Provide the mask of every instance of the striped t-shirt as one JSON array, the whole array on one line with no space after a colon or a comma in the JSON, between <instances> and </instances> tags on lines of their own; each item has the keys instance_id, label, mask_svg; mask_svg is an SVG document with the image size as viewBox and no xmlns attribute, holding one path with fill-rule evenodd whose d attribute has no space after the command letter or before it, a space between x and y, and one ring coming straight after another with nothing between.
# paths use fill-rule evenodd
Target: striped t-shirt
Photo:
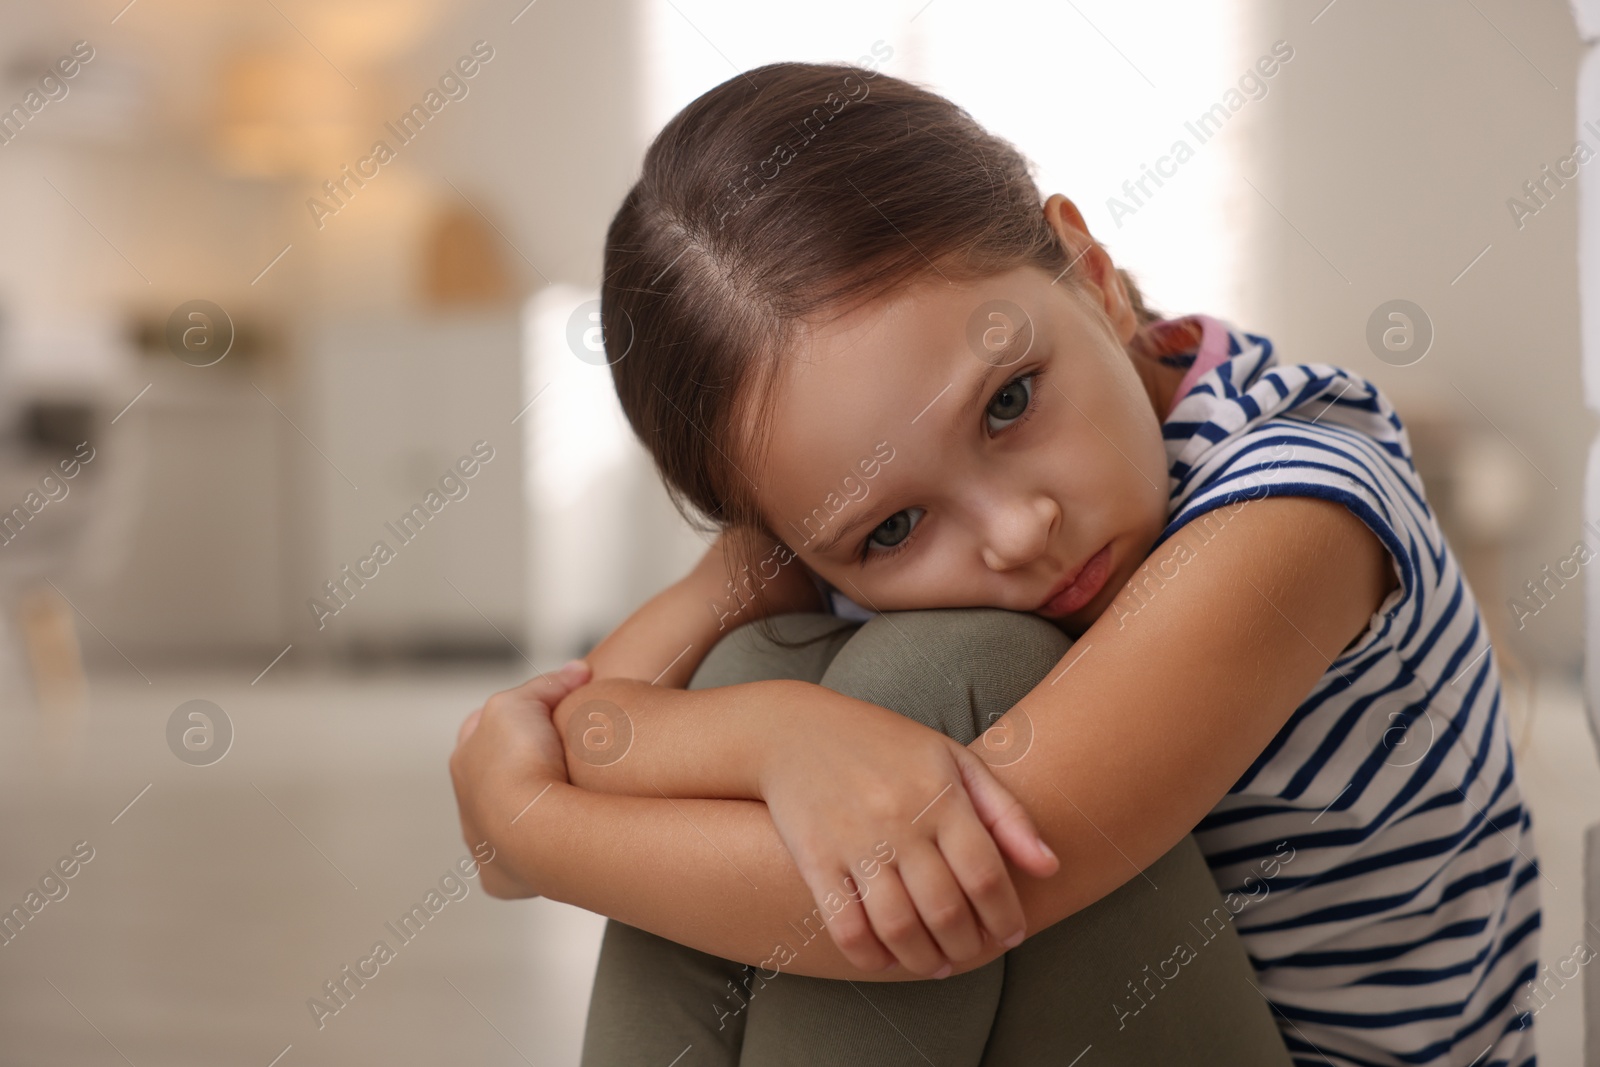
<instances>
[{"instance_id":1,"label":"striped t-shirt","mask_svg":"<svg viewBox=\"0 0 1600 1067\"><path fill-rule=\"evenodd\" d=\"M1406 431L1388 399L1363 377L1324 363L1278 366L1271 341L1203 314L1161 323L1159 336L1202 335L1194 351L1162 356L1163 363L1190 368L1162 425L1169 466L1169 519L1156 547L1192 521L1220 536L1235 502L1285 495L1334 499L1349 508L1384 542L1399 581L1359 637L1336 658L1265 749L1193 832L1224 897L1292 1057L1297 1065L1522 1067L1535 1063L1532 983L1538 970L1539 874L1530 813L1522 801L1505 721L1496 655L1477 604L1423 494ZM829 588L831 610L847 618L870 618L873 614ZM1128 610L1125 596L1111 610Z\"/></svg>"}]
</instances>

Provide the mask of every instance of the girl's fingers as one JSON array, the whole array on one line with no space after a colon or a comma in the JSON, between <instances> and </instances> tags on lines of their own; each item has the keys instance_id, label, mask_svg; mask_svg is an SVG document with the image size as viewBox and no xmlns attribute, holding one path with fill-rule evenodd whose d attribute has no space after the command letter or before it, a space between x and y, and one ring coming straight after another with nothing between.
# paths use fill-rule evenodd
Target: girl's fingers
<instances>
[{"instance_id":1,"label":"girl's fingers","mask_svg":"<svg viewBox=\"0 0 1600 1067\"><path fill-rule=\"evenodd\" d=\"M923 924L914 903L904 887L897 867L885 865L874 878L871 891L865 897L865 907L871 920L873 932L906 970L924 977L930 977L949 963Z\"/></svg>"},{"instance_id":2,"label":"girl's fingers","mask_svg":"<svg viewBox=\"0 0 1600 1067\"><path fill-rule=\"evenodd\" d=\"M987 765L968 749L962 746L956 756L970 801L980 820L990 833L1002 852L1023 870L1038 877L1048 877L1057 872L1059 861L1043 842L1032 819L1019 801L995 779Z\"/></svg>"},{"instance_id":3,"label":"girl's fingers","mask_svg":"<svg viewBox=\"0 0 1600 1067\"><path fill-rule=\"evenodd\" d=\"M905 850L898 861L901 880L922 921L946 959L953 962L968 960L983 949L983 933L968 903L966 895L942 852L929 844ZM982 833L982 828L973 820L968 820Z\"/></svg>"},{"instance_id":4,"label":"girl's fingers","mask_svg":"<svg viewBox=\"0 0 1600 1067\"><path fill-rule=\"evenodd\" d=\"M519 696L540 701L552 706L574 690L589 681L590 669L584 660L572 660L557 670L544 672L530 679L514 690Z\"/></svg>"},{"instance_id":5,"label":"girl's fingers","mask_svg":"<svg viewBox=\"0 0 1600 1067\"><path fill-rule=\"evenodd\" d=\"M1026 918L1012 879L994 839L971 810L939 827L938 846L950 869L978 916L979 921L996 944L1005 945L1006 940L1019 931L1024 931Z\"/></svg>"},{"instance_id":6,"label":"girl's fingers","mask_svg":"<svg viewBox=\"0 0 1600 1067\"><path fill-rule=\"evenodd\" d=\"M836 946L852 965L863 971L879 971L896 961L895 955L881 943L873 931L870 919L863 905L856 899L876 885L876 879L865 887L837 868L832 877L823 879L821 892L817 884L807 875L802 864L802 875L811 889L816 907L825 918L829 932ZM838 892L833 886L855 886L850 895L853 901L829 919L829 911L823 901Z\"/></svg>"}]
</instances>

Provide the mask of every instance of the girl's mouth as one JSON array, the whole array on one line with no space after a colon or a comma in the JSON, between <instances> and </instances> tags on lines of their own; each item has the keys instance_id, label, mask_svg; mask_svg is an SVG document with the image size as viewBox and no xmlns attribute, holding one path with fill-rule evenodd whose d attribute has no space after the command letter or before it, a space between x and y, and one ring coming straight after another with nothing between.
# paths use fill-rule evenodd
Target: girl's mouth
<instances>
[{"instance_id":1,"label":"girl's mouth","mask_svg":"<svg viewBox=\"0 0 1600 1067\"><path fill-rule=\"evenodd\" d=\"M1110 573L1110 546L1109 542L1092 556L1036 609L1035 613L1054 618L1064 616L1080 609L1099 593Z\"/></svg>"}]
</instances>

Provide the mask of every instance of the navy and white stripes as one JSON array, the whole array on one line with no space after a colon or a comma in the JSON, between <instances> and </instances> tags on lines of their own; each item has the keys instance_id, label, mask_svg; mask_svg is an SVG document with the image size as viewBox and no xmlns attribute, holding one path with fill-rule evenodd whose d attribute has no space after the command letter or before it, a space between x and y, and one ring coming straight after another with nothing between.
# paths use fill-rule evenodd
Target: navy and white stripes
<instances>
[{"instance_id":1,"label":"navy and white stripes","mask_svg":"<svg viewBox=\"0 0 1600 1067\"><path fill-rule=\"evenodd\" d=\"M1535 1063L1530 988L1538 969L1539 874L1530 816L1520 793L1502 705L1498 666L1478 605L1423 495L1405 429L1387 398L1361 376L1326 364L1277 365L1270 340L1229 328L1229 358L1200 378L1163 423L1170 475L1169 523L1156 544L1219 506L1278 495L1319 497L1343 503L1382 539L1399 581L1358 638L1339 655L1271 742L1194 832L1222 892L1242 892L1263 859L1288 842L1294 853L1235 922L1296 1064L1521 1066Z\"/></svg>"}]
</instances>

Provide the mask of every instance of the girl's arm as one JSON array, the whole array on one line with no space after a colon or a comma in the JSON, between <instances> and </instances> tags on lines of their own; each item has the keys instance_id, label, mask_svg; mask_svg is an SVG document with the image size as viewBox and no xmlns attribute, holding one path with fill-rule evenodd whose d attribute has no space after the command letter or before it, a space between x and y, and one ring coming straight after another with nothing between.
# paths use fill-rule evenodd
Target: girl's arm
<instances>
[{"instance_id":1,"label":"girl's arm","mask_svg":"<svg viewBox=\"0 0 1600 1067\"><path fill-rule=\"evenodd\" d=\"M770 542L758 556L762 563L737 576L730 573L726 533L719 535L691 572L647 601L582 658L590 665L592 679L624 678L641 680L668 688L684 689L708 650L729 631L758 617L759 607L749 599L748 585L761 583L767 614L822 610L821 598L803 563Z\"/></svg>"},{"instance_id":2,"label":"girl's arm","mask_svg":"<svg viewBox=\"0 0 1600 1067\"><path fill-rule=\"evenodd\" d=\"M576 688L544 689L554 738L558 738L566 781L585 790L642 797L761 799L759 741L751 735L765 719L815 713L822 705L849 707L833 721L848 720L852 736L867 737L875 725L899 732L903 720L894 712L797 680L739 684L690 691L683 688L710 647L730 630L768 613L821 609L821 596L808 571L785 547L759 544L755 565L731 579L721 537L694 571L647 602L585 659L598 679ZM1002 849L1035 874L1051 873L1057 861L1038 852L1038 831L974 755L936 731L928 731L945 747L929 753L941 772L954 766L966 781L963 795L923 823L940 829L944 840L963 842L946 882L959 882L970 899L962 898L956 926L941 932L941 942L974 949L985 935L1003 939L1022 930L1022 906L1004 865ZM857 950L887 964L896 957L875 940ZM924 933L922 943L904 956L927 959L938 952ZM747 584L762 581L763 604L755 603ZM509 883L507 897L529 892L525 884ZM832 888L812 884L819 900ZM855 858L871 865L873 854ZM926 967L931 974L943 960Z\"/></svg>"},{"instance_id":3,"label":"girl's arm","mask_svg":"<svg viewBox=\"0 0 1600 1067\"><path fill-rule=\"evenodd\" d=\"M763 545L755 567L733 576L727 555L727 534L719 535L691 573L654 595L582 658L589 666L591 682L555 706L552 719L565 745L571 783L590 790L648 796L757 796L717 776L715 755L704 744L710 709L698 690L677 704L678 714L658 726L651 710L667 695L663 690L683 691L707 653L728 632L765 614L823 610L819 592L802 562L777 545ZM749 584L761 581L764 604L751 600ZM697 758L685 760L685 749Z\"/></svg>"},{"instance_id":4,"label":"girl's arm","mask_svg":"<svg viewBox=\"0 0 1600 1067\"><path fill-rule=\"evenodd\" d=\"M1129 580L1161 588L1133 617L1107 611L1074 645L1056 670L999 722L1026 714L1034 739L1025 757L991 771L1037 825L1062 864L1053 877L1017 880L1028 932L1038 932L1108 894L1170 849L1222 798L1352 639L1362 633L1394 581L1389 555L1374 534L1342 504L1308 497L1272 497L1243 504L1220 536L1207 542L1195 523L1178 530ZM906 820L907 798L936 814L962 791L920 771L944 736L905 718L892 745L886 718L875 743L850 735L838 702L821 697L800 723L777 702L753 701L743 740L719 742L761 766L756 777L771 808L749 801L607 796L561 785L491 742L457 749L457 795L506 864L539 892L718 956L814 977L905 981L934 973L927 957L906 946L927 935L916 918L937 914L951 891L911 901L927 856L929 818ZM834 894L839 910L832 914L822 889L849 875L870 887L859 902ZM959 973L989 962L1005 949L992 941L952 962ZM896 859L869 874L852 866L888 839ZM807 936L813 907L821 908L833 941ZM828 813L815 811L818 793L846 799ZM908 965L881 973L884 945ZM780 837L778 824L788 811L800 822ZM791 835L824 851L789 848ZM508 718L495 717L496 730L512 729Z\"/></svg>"}]
</instances>

